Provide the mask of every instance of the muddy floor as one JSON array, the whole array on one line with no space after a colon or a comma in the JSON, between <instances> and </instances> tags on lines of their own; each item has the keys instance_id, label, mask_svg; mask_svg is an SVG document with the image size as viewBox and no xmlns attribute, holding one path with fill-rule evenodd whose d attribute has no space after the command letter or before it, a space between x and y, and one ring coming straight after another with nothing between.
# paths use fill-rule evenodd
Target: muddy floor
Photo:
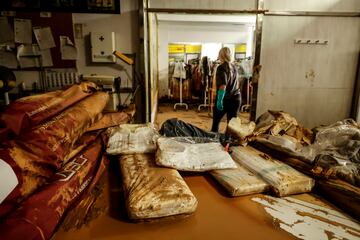
<instances>
[{"instance_id":1,"label":"muddy floor","mask_svg":"<svg viewBox=\"0 0 360 240\"><path fill-rule=\"evenodd\" d=\"M105 176L105 181L102 194L97 199L91 211L96 211L95 217L89 218L82 224L78 224L79 228L71 228L71 222L67 221L67 227L60 226L52 240L67 240L80 239L113 240L124 239L128 240L143 239L151 240L172 239L186 240L195 239L224 239L228 240L237 239L296 239L293 235L281 229L277 220L270 215L262 205L252 200L253 198L261 199L263 195L256 195L233 198L229 197L217 182L207 173L192 174L181 172L183 177L198 201L198 206L196 211L193 215L186 217L162 219L154 222L133 223L128 220L125 207L118 159L110 159L109 169ZM211 119L207 112L198 113L194 110L173 112L171 106L161 106L157 118L157 125L169 118L177 117L204 129L211 129ZM296 199L330 209L335 209L332 205L314 194L302 194L291 197ZM226 123L224 118L221 127L224 132Z\"/></svg>"},{"instance_id":2,"label":"muddy floor","mask_svg":"<svg viewBox=\"0 0 360 240\"><path fill-rule=\"evenodd\" d=\"M177 118L184 121L192 124L196 126L205 130L210 131L212 126L212 114L209 108L205 109L203 108L199 113L196 105L190 105L187 111L182 107L178 107L174 112L173 105L169 104L164 104L159 106L158 112L156 118L156 125L160 128L162 123L171 118ZM226 117L225 115L220 124L220 132L225 132L226 126ZM239 113L239 117L244 121L248 121L249 117L249 113Z\"/></svg>"}]
</instances>

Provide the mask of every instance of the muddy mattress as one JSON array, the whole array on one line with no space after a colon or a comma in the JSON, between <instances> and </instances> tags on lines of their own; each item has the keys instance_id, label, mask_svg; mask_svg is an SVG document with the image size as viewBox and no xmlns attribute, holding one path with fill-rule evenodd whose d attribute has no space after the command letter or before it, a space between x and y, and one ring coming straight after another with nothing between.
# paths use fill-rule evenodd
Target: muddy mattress
<instances>
[{"instance_id":1,"label":"muddy mattress","mask_svg":"<svg viewBox=\"0 0 360 240\"><path fill-rule=\"evenodd\" d=\"M134 155L124 155L120 157L121 170L126 201L127 212L130 219L137 221L167 217L177 215L184 215L193 213L196 209L197 205L197 200L179 173L173 169L158 167L155 163L153 154L138 154Z\"/></svg>"}]
</instances>

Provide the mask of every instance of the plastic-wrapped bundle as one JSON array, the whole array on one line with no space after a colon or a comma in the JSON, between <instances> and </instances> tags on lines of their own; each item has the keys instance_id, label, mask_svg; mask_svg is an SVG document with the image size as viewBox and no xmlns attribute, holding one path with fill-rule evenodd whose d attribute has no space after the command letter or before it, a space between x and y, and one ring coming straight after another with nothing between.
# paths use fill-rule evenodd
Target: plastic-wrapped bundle
<instances>
[{"instance_id":1,"label":"plastic-wrapped bundle","mask_svg":"<svg viewBox=\"0 0 360 240\"><path fill-rule=\"evenodd\" d=\"M297 171L286 164L272 158L268 155L257 150L251 147L231 147L232 152L232 156L234 160L242 165L263 179L269 184L270 184L273 191L277 196L287 196L287 195L303 193L311 191L315 183L314 180Z\"/></svg>"},{"instance_id":2,"label":"plastic-wrapped bundle","mask_svg":"<svg viewBox=\"0 0 360 240\"><path fill-rule=\"evenodd\" d=\"M214 170L210 172L213 177L227 190L230 195L234 197L236 196L240 196L253 194L260 193L264 192L269 189L269 185L263 180L246 169L239 164L237 164L237 169Z\"/></svg>"},{"instance_id":3,"label":"plastic-wrapped bundle","mask_svg":"<svg viewBox=\"0 0 360 240\"><path fill-rule=\"evenodd\" d=\"M315 170L318 177L323 178L337 178L345 181L355 186L360 186L360 127L356 122L350 119L337 122L328 126L316 128L316 135L314 143L310 145L302 147L296 139L286 135L280 136L263 135L255 139L255 141L266 147L285 154L290 157L299 159L311 165L311 168Z\"/></svg>"},{"instance_id":4,"label":"plastic-wrapped bundle","mask_svg":"<svg viewBox=\"0 0 360 240\"><path fill-rule=\"evenodd\" d=\"M329 169L336 177L345 181L355 186L360 186L360 128L357 122L351 119L346 119L325 127L316 128L316 137L313 144L300 149L300 154L312 161L314 166L319 166L325 169Z\"/></svg>"},{"instance_id":5,"label":"plastic-wrapped bundle","mask_svg":"<svg viewBox=\"0 0 360 240\"><path fill-rule=\"evenodd\" d=\"M281 111L270 111L263 114L257 119L256 123L256 127L253 133L256 136L260 135L267 134L275 136L282 136L286 135L290 137L295 138L301 146L306 146L312 143L313 135L312 131L303 127L298 124L296 119L289 114Z\"/></svg>"},{"instance_id":6,"label":"plastic-wrapped bundle","mask_svg":"<svg viewBox=\"0 0 360 240\"><path fill-rule=\"evenodd\" d=\"M0 127L5 128L0 130L0 132L6 133L10 136L16 136L42 123L60 113L70 106L90 95L96 91L96 85L93 83L87 83L85 82L78 85L74 85L66 90L62 91L61 90L33 96L21 98L10 104L0 115ZM1 140L6 140L5 137L0 135Z\"/></svg>"},{"instance_id":7,"label":"plastic-wrapped bundle","mask_svg":"<svg viewBox=\"0 0 360 240\"><path fill-rule=\"evenodd\" d=\"M10 211L20 202L34 192L37 188L45 183L65 162L69 157L74 155L74 148L77 141L82 135L100 116L109 98L108 93L98 92L79 102L65 111L38 127L14 140L7 142L5 147L0 150L0 158L12 167L17 177L19 183L16 187L0 206L0 218Z\"/></svg>"},{"instance_id":8,"label":"plastic-wrapped bundle","mask_svg":"<svg viewBox=\"0 0 360 240\"><path fill-rule=\"evenodd\" d=\"M20 240L24 239L33 240L43 240L50 239L52 235L65 212L79 197L82 193L92 181L97 171L104 147L99 137L93 144L89 146L83 151L70 161L54 175L47 185L34 194L21 204L19 208L9 215L0 225L1 239L8 240Z\"/></svg>"},{"instance_id":9,"label":"plastic-wrapped bundle","mask_svg":"<svg viewBox=\"0 0 360 240\"><path fill-rule=\"evenodd\" d=\"M108 144L107 151L108 154L116 155L121 154L129 154L154 153L156 149L156 141L159 136L157 132L152 124L123 124L116 128L112 129Z\"/></svg>"},{"instance_id":10,"label":"plastic-wrapped bundle","mask_svg":"<svg viewBox=\"0 0 360 240\"><path fill-rule=\"evenodd\" d=\"M183 179L177 171L173 169L159 167L155 165L154 157L153 154L137 154L133 155L124 155L120 157L120 162L124 188L126 199L126 204L129 218L133 220L141 220L180 215L192 214L196 209L197 205L197 200L188 187Z\"/></svg>"},{"instance_id":11,"label":"plastic-wrapped bundle","mask_svg":"<svg viewBox=\"0 0 360 240\"><path fill-rule=\"evenodd\" d=\"M339 121L329 126L321 127L316 129L316 134L314 142L312 145L300 149L301 154L302 154L309 159L315 160L318 155L329 155L341 165L344 165L352 163L360 163L360 128L357 122L351 119L345 119L347 120Z\"/></svg>"},{"instance_id":12,"label":"plastic-wrapped bundle","mask_svg":"<svg viewBox=\"0 0 360 240\"><path fill-rule=\"evenodd\" d=\"M241 119L237 117L238 118L233 118L230 120L227 128L230 134L232 134L241 139L244 140L244 139L252 134L256 126L255 122L243 123L242 123Z\"/></svg>"},{"instance_id":13,"label":"plastic-wrapped bundle","mask_svg":"<svg viewBox=\"0 0 360 240\"><path fill-rule=\"evenodd\" d=\"M216 142L210 142L206 139L198 138L185 138L181 137L169 138L162 137L158 139L158 149L156 155L156 162L158 165L186 171L205 171L219 169L229 169L237 167L231 157L224 149L220 143Z\"/></svg>"}]
</instances>

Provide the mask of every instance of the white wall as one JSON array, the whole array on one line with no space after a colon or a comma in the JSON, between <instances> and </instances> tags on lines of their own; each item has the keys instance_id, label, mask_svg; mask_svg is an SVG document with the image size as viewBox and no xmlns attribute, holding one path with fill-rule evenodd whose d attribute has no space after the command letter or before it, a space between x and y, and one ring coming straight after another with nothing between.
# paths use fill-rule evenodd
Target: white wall
<instances>
[{"instance_id":1,"label":"white wall","mask_svg":"<svg viewBox=\"0 0 360 240\"><path fill-rule=\"evenodd\" d=\"M116 38L116 49L124 53L134 53L138 52L139 33L138 30L139 26L138 22L137 1L129 0L121 0L121 14L85 14L79 13L73 14L73 19L74 23L79 23L83 24L83 29L84 39L76 39L76 45L78 49L78 54L77 67L79 72L85 74L91 74L93 73L111 75L118 75L122 67L127 67L120 59L116 64L97 64L90 62L90 49L89 34L93 31L108 31L115 32Z\"/></svg>"},{"instance_id":2,"label":"white wall","mask_svg":"<svg viewBox=\"0 0 360 240\"><path fill-rule=\"evenodd\" d=\"M219 23L183 22L161 22L160 20L158 29L159 41L159 97L167 96L168 90L168 43L185 42L194 42L209 43L213 42L226 43L244 43L248 42L248 38L251 38L253 33L253 27L249 25L243 25Z\"/></svg>"},{"instance_id":3,"label":"white wall","mask_svg":"<svg viewBox=\"0 0 360 240\"><path fill-rule=\"evenodd\" d=\"M322 17L303 17L265 16L263 22L262 48L261 63L263 67L259 84L257 111L257 117L268 109L283 110L292 114L303 124L308 127L331 123L338 120L349 117L359 51L360 51L360 18ZM335 12L360 12L360 0L332 0L322 1L304 0L300 1L286 0L265 0L265 9L272 11L312 11ZM325 39L329 40L328 46L298 45L294 44L294 38Z\"/></svg>"},{"instance_id":4,"label":"white wall","mask_svg":"<svg viewBox=\"0 0 360 240\"><path fill-rule=\"evenodd\" d=\"M90 59L90 35L91 31L106 31L115 32L116 40L115 45L117 50L123 53L130 54L139 52L139 39L138 6L138 1L130 0L121 0L121 14L89 14L77 13L73 14L73 22L83 24L83 32L84 38L80 39L75 39L75 43L78 49L78 60L76 62L79 74L92 74L116 76L120 76L122 80L122 87L130 87L133 78L132 73L132 67L117 59L117 63L92 63ZM126 98L128 94L122 94L122 102Z\"/></svg>"},{"instance_id":5,"label":"white wall","mask_svg":"<svg viewBox=\"0 0 360 240\"><path fill-rule=\"evenodd\" d=\"M269 109L286 111L295 116L305 126L312 127L322 124L328 124L349 117L359 51L360 51L360 18L330 17L290 17L266 16L264 19L263 30L261 63L263 67L259 84L257 111L257 116ZM329 44L324 46L294 44L295 38L316 39L324 39L329 40Z\"/></svg>"},{"instance_id":6,"label":"white wall","mask_svg":"<svg viewBox=\"0 0 360 240\"><path fill-rule=\"evenodd\" d=\"M356 12L360 11L360 0L302 0L298 1L290 0L264 0L264 8L273 11L309 11L342 12Z\"/></svg>"},{"instance_id":7,"label":"white wall","mask_svg":"<svg viewBox=\"0 0 360 240\"><path fill-rule=\"evenodd\" d=\"M232 10L255 9L257 0L199 0L149 0L149 7L154 8L166 8L189 9L217 9Z\"/></svg>"}]
</instances>

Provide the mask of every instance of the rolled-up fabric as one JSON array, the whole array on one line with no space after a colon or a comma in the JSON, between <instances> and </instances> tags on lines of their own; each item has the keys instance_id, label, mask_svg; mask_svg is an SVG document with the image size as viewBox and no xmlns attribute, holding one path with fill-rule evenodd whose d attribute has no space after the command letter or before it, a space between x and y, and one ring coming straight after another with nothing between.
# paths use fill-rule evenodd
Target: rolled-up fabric
<instances>
[{"instance_id":1,"label":"rolled-up fabric","mask_svg":"<svg viewBox=\"0 0 360 240\"><path fill-rule=\"evenodd\" d=\"M97 138L97 140L72 159L54 175L46 186L40 189L20 205L20 207L8 216L0 225L1 239L8 240L26 239L31 240L43 240L50 239L53 233L65 212L80 196L87 188L91 183L99 168L103 172L100 162L104 148L101 138Z\"/></svg>"},{"instance_id":2,"label":"rolled-up fabric","mask_svg":"<svg viewBox=\"0 0 360 240\"><path fill-rule=\"evenodd\" d=\"M15 101L8 106L0 115L0 139L4 141L12 137L17 136L44 122L65 110L67 108L95 92L97 87L95 83L84 82L80 84L72 86L66 90L60 90L42 94L22 98Z\"/></svg>"},{"instance_id":3,"label":"rolled-up fabric","mask_svg":"<svg viewBox=\"0 0 360 240\"><path fill-rule=\"evenodd\" d=\"M109 98L108 94L103 92L98 92L79 102L60 114L29 132L20 136L16 139L6 143L4 148L0 149L0 158L12 167L18 179L19 184L15 188L0 205L0 218L11 211L20 202L26 198L39 187L48 181L57 170L60 169L69 157L74 155L74 150L77 141L82 135L94 122L100 118L102 111L106 105Z\"/></svg>"}]
</instances>

